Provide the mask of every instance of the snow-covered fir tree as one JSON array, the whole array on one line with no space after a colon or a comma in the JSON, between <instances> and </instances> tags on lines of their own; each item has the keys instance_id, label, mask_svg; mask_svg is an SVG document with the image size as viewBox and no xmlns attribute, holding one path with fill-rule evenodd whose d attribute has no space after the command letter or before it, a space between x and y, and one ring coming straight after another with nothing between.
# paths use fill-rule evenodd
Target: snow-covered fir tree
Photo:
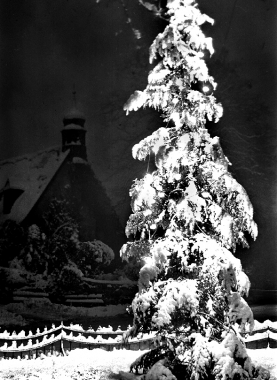
<instances>
[{"instance_id":1,"label":"snow-covered fir tree","mask_svg":"<svg viewBox=\"0 0 277 380\"><path fill-rule=\"evenodd\" d=\"M252 311L243 297L248 295L250 284L249 279L242 269L241 262L233 254L238 244L248 247L246 236L257 237L257 227L253 219L253 208L245 190L232 176L227 169L230 163L223 153L218 137L211 138L206 126L206 120L217 122L224 111L213 94L217 84L209 74L204 58L214 53L211 38L206 38L201 29L202 23L214 23L212 19L200 11L196 2L192 0L167 0L166 9L158 12L169 21L165 30L156 37L150 49L150 63L157 59L158 63L148 76L148 84L144 91L135 91L123 108L128 112L147 106L160 110L166 124L133 147L133 157L144 161L149 155L155 155L156 170L135 181L130 191L133 212L127 223L126 232L130 240L121 250L122 257L127 259L135 255L146 260L140 271L138 292L132 303L134 321L125 338L136 335L140 332L157 331L156 347L131 366L133 371L141 369L147 374L146 379L152 378L153 372L162 376L163 371L171 371L172 378L193 379L248 379L259 378L259 372L252 364L245 347L243 336L252 330L254 323Z\"/></svg>"}]
</instances>

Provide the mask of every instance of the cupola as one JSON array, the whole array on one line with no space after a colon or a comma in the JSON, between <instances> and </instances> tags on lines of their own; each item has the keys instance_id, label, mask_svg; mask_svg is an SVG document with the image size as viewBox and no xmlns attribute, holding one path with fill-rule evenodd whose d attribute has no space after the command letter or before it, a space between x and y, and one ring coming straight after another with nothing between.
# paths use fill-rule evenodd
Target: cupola
<instances>
[{"instance_id":1,"label":"cupola","mask_svg":"<svg viewBox=\"0 0 277 380\"><path fill-rule=\"evenodd\" d=\"M84 114L75 107L66 112L64 116L63 121L64 126L61 132L62 134L62 152L70 150L69 157L72 158L77 157L82 159L87 160L86 141L86 130L84 126L86 118L85 118Z\"/></svg>"}]
</instances>

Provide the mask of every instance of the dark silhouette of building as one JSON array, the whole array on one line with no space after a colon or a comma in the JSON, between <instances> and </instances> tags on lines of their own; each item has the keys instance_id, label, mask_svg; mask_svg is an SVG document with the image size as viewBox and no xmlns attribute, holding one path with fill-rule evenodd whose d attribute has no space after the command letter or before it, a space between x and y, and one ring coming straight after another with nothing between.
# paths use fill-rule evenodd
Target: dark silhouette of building
<instances>
[{"instance_id":1,"label":"dark silhouette of building","mask_svg":"<svg viewBox=\"0 0 277 380\"><path fill-rule=\"evenodd\" d=\"M80 240L85 241L96 239L100 240L109 245L114 250L116 257L119 257L119 249L125 241L124 231L105 191L101 184L97 179L90 164L87 160L86 141L85 116L78 109L74 108L64 115L62 132L62 147L56 147L31 154L10 159L0 162L0 222L10 219L27 226L35 223L39 224L43 214L47 209L50 203L54 198L66 200L72 214L78 222L80 227Z\"/></svg>"}]
</instances>

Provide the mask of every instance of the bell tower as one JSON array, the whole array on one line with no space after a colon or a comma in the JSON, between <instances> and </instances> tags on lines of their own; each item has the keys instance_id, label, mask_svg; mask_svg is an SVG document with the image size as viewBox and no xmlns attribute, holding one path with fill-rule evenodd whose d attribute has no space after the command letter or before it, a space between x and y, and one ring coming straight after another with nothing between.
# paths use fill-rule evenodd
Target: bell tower
<instances>
[{"instance_id":1,"label":"bell tower","mask_svg":"<svg viewBox=\"0 0 277 380\"><path fill-rule=\"evenodd\" d=\"M87 160L86 139L86 130L84 126L86 119L83 113L78 110L76 106L76 91L73 91L74 99L74 104L73 108L66 112L63 119L63 123L64 127L61 131L62 135L62 152L70 150L69 156L72 160L72 158L77 157L82 159Z\"/></svg>"}]
</instances>

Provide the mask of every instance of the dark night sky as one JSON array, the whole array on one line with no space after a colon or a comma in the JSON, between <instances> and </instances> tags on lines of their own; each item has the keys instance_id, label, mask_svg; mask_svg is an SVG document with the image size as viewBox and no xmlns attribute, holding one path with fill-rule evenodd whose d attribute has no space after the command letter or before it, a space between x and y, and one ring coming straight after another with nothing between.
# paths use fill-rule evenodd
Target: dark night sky
<instances>
[{"instance_id":1,"label":"dark night sky","mask_svg":"<svg viewBox=\"0 0 277 380\"><path fill-rule=\"evenodd\" d=\"M12 0L0 0L0 33L1 53L0 160L61 144L60 132L64 111L71 106L73 83L77 91L77 99L87 117L88 136L87 141L89 157L98 176L105 185L124 224L129 212L128 190L133 179L145 173L145 165L131 160L131 146L158 127L160 122L158 117L153 111L141 111L126 117L122 109L123 104L135 89L144 89L150 67L148 63L148 48L157 33L163 29L164 23L156 18L134 0L124 0L125 10L122 0L102 0L98 3L94 0ZM260 237L254 245L249 259L264 267L263 279L268 269L263 262L270 262L271 278L276 277L277 266L275 257L277 216L276 209L276 107L277 19L276 0L200 0L200 6L207 14L215 19L214 27L205 27L206 35L214 37L215 56L211 61L211 71L219 85L217 98L224 103L225 115L216 132L220 135L224 151L233 163L232 173L246 189L255 207L257 220L260 228ZM132 28L141 31L142 39L136 39ZM253 169L257 163L257 174ZM263 286L269 286L264 279Z\"/></svg>"}]
</instances>

